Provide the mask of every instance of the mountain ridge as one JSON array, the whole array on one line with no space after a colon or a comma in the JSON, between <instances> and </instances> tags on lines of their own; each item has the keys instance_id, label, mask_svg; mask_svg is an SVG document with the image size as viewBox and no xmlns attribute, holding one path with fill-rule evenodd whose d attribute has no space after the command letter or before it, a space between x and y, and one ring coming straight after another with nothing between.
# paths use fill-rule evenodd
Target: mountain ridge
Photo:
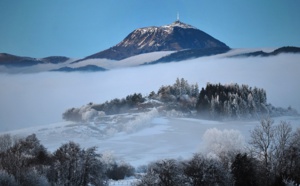
<instances>
[{"instance_id":1,"label":"mountain ridge","mask_svg":"<svg viewBox=\"0 0 300 186\"><path fill-rule=\"evenodd\" d=\"M0 65L11 66L17 66L22 67L27 66L31 66L39 64L49 64L49 63L53 64L57 64L65 62L69 60L70 58L63 56L51 56L43 58L36 58L23 56L19 56L6 53L0 53Z\"/></svg>"},{"instance_id":2,"label":"mountain ridge","mask_svg":"<svg viewBox=\"0 0 300 186\"><path fill-rule=\"evenodd\" d=\"M300 53L300 47L289 46L285 46L276 49L271 52L265 52L261 50L252 52L244 53L243 53L236 55L230 56L233 57L259 57L257 56L264 57L275 56L279 54L286 53Z\"/></svg>"},{"instance_id":3,"label":"mountain ridge","mask_svg":"<svg viewBox=\"0 0 300 186\"><path fill-rule=\"evenodd\" d=\"M50 71L65 72L93 72L102 71L106 71L106 69L101 67L99 67L95 65L86 65L86 66L74 68L70 67L64 67L57 69L52 70Z\"/></svg>"}]
</instances>

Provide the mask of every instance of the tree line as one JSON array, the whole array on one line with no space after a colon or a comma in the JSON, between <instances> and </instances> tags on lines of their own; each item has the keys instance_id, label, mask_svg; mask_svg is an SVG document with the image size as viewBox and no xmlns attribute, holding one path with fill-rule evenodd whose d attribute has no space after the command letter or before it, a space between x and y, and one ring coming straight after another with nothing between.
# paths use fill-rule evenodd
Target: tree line
<instances>
[{"instance_id":1,"label":"tree line","mask_svg":"<svg viewBox=\"0 0 300 186\"><path fill-rule=\"evenodd\" d=\"M134 172L134 168L125 162L119 163L110 157L105 159L103 155L96 152L96 148L94 147L83 149L77 143L71 142L66 143L60 146L57 150L52 153L48 152L44 146L40 143L35 134L30 135L25 138L15 140L8 134L0 135L0 185L11 186L45 186L49 185L54 186L62 185L69 186L86 186L91 185L104 186L108 185L108 179L112 179L117 180L122 179L126 176L132 176ZM110 159L112 161L107 161L106 159Z\"/></svg>"},{"instance_id":2,"label":"tree line","mask_svg":"<svg viewBox=\"0 0 300 186\"><path fill-rule=\"evenodd\" d=\"M165 159L154 161L145 166L136 169L130 165L124 162L119 163L110 155L97 153L95 147L83 149L77 144L73 142L69 142L62 145L52 153L48 152L44 146L40 143L35 134L30 135L25 138L14 140L9 134L0 135L0 185L13 186L67 185L77 186L86 185L108 185L108 179L118 180L123 179L127 176L135 175L139 179L134 185L141 186L159 185L164 186L179 186L183 185L192 186L222 185L226 186L230 185L237 186L255 186L300 185L300 129L293 131L291 125L285 121L275 124L270 118L266 118L250 132L250 137L249 144L242 148L238 149L230 144L225 144L225 148L206 155L199 153L194 154L192 158L186 160L170 159ZM235 141L235 135L229 135ZM229 139L227 143L231 143Z\"/></svg>"},{"instance_id":3,"label":"tree line","mask_svg":"<svg viewBox=\"0 0 300 186\"><path fill-rule=\"evenodd\" d=\"M121 99L116 98L101 104L96 104L90 103L87 105L80 108L72 108L67 110L63 113L63 117L65 120L76 121L80 121L97 120L101 121L101 117L104 115L109 115L125 113L135 109L135 112L143 112L146 108L161 107L167 112L174 110L180 112L186 116L207 118L208 119L258 119L262 117L269 116L298 115L297 111L290 107L286 109L281 108L277 108L268 103L267 102L267 95L264 89L255 87L253 88L247 85L229 84L227 85L207 83L206 87L199 90L198 84L189 84L188 81L183 78L177 78L173 85L161 86L157 92L152 91L149 95L144 96L140 93L136 93L129 95L125 98ZM88 120L86 120L86 115L89 115Z\"/></svg>"},{"instance_id":4,"label":"tree line","mask_svg":"<svg viewBox=\"0 0 300 186\"><path fill-rule=\"evenodd\" d=\"M294 133L292 130L291 125L285 122L275 125L271 119L267 118L262 120L259 126L255 127L251 132L251 137L248 145L243 149L226 149L210 156L205 156L197 152L191 159L186 160L166 159L153 162L148 165L145 173L136 184L138 186L150 186L154 185L169 186L180 186L184 185L193 186L206 186L210 185L229 186L275 186L296 185L300 185L300 131L299 127Z\"/></svg>"},{"instance_id":5,"label":"tree line","mask_svg":"<svg viewBox=\"0 0 300 186\"><path fill-rule=\"evenodd\" d=\"M237 118L241 117L246 118L260 117L262 115L269 115L269 110L267 102L267 98L265 90L256 87L252 88L247 85L229 84L230 85L213 84L207 83L205 90L204 88L200 91L197 102L196 109L200 115L207 114L212 117L222 117Z\"/></svg>"}]
</instances>

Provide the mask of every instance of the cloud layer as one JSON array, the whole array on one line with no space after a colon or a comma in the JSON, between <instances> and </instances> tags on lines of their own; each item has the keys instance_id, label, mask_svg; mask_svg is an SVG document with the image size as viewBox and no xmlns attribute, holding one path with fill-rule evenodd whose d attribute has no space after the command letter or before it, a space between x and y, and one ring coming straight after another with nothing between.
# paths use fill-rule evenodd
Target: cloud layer
<instances>
[{"instance_id":1,"label":"cloud layer","mask_svg":"<svg viewBox=\"0 0 300 186\"><path fill-rule=\"evenodd\" d=\"M198 83L200 87L204 87L207 82L224 84L231 83L247 84L253 87L255 86L266 89L268 102L276 106L286 107L291 106L300 112L300 99L297 98L300 93L299 78L300 80L300 62L299 64L300 55L292 54L287 55L283 54L278 56L263 58L259 57L251 58L233 58L205 57L177 63L160 64L156 65L119 69L104 72L92 73L63 73L57 72L26 74L0 74L0 120L1 126L0 131L4 131L31 126L48 124L61 121L63 112L68 108L81 106L90 102L101 103L114 98L122 98L129 94L136 93L149 94L152 90L157 91L161 85L173 84L177 77L186 79L191 83Z\"/></svg>"}]
</instances>

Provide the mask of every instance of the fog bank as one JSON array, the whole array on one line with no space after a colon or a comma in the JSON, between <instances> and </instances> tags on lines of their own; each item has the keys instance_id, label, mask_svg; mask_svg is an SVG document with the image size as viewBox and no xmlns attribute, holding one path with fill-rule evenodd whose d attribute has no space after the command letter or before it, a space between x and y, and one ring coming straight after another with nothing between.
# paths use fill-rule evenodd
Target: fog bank
<instances>
[{"instance_id":1,"label":"fog bank","mask_svg":"<svg viewBox=\"0 0 300 186\"><path fill-rule=\"evenodd\" d=\"M171 63L120 69L103 72L91 73L74 73L52 72L28 74L0 74L0 123L1 125L0 132L32 126L41 125L62 121L62 113L68 108L81 106L90 102L101 103L114 98L122 98L129 94L135 93L149 94L152 90L157 91L161 85L173 84L177 77L183 77L190 83L198 83L200 88L205 86L207 82L227 84L232 83L247 84L254 87L264 88L267 93L268 102L276 106L286 107L291 106L300 112L300 99L297 98L300 93L299 78L300 80L300 55L292 54L283 54L278 56L263 58L259 57L251 58L226 58L206 57L175 63Z\"/></svg>"}]
</instances>

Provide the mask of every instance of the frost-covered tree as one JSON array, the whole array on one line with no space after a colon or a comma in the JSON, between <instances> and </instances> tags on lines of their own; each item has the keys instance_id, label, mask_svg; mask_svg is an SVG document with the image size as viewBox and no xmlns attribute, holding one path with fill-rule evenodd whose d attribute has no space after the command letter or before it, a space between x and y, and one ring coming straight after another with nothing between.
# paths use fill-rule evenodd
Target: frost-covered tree
<instances>
[{"instance_id":1,"label":"frost-covered tree","mask_svg":"<svg viewBox=\"0 0 300 186\"><path fill-rule=\"evenodd\" d=\"M186 181L187 185L199 186L216 185L230 185L231 181L229 174L226 171L223 166L218 160L214 159L209 159L205 158L200 154L195 154L192 159L191 159L187 161L183 162L183 171L185 178L186 176Z\"/></svg>"},{"instance_id":2,"label":"frost-covered tree","mask_svg":"<svg viewBox=\"0 0 300 186\"><path fill-rule=\"evenodd\" d=\"M35 134L32 134L25 138L26 139L21 139L15 143L12 147L7 150L1 155L0 162L2 169L4 169L8 174L13 175L17 182L21 184L26 176L25 175L31 167L36 167L37 164L41 164L45 162L38 162L38 157L42 154L47 154L46 150L43 145L41 145ZM35 170L43 172L44 170L36 168L35 169Z\"/></svg>"},{"instance_id":3,"label":"frost-covered tree","mask_svg":"<svg viewBox=\"0 0 300 186\"><path fill-rule=\"evenodd\" d=\"M236 154L244 150L245 142L244 138L240 132L236 130L230 129L232 130L220 130L215 128L211 128L206 131L203 136L203 140L206 148L207 153L209 156L216 157L223 163L225 167L228 167L230 164L235 155Z\"/></svg>"},{"instance_id":4,"label":"frost-covered tree","mask_svg":"<svg viewBox=\"0 0 300 186\"><path fill-rule=\"evenodd\" d=\"M266 177L267 185L269 184L271 178L272 160L272 155L274 152L274 141L275 131L274 122L271 118L262 119L260 125L255 127L251 132L251 137L250 142L249 142L252 147L252 150L258 159L262 160L264 170L262 171L266 174L264 176Z\"/></svg>"},{"instance_id":5,"label":"frost-covered tree","mask_svg":"<svg viewBox=\"0 0 300 186\"><path fill-rule=\"evenodd\" d=\"M180 78L177 78L175 84L173 85L174 93L177 97L178 96L182 95L182 92L181 83L179 79Z\"/></svg>"},{"instance_id":6,"label":"frost-covered tree","mask_svg":"<svg viewBox=\"0 0 300 186\"><path fill-rule=\"evenodd\" d=\"M55 168L57 172L57 181L59 184L66 185L79 185L80 183L81 169L82 161L82 157L83 155L79 145L73 142L69 142L69 143L64 144L54 152L55 166Z\"/></svg>"},{"instance_id":7,"label":"frost-covered tree","mask_svg":"<svg viewBox=\"0 0 300 186\"><path fill-rule=\"evenodd\" d=\"M196 108L198 112L201 116L206 116L212 118L217 118L221 117L230 118L247 118L258 117L269 113L268 106L266 102L266 92L262 89L256 88L252 88L247 85L229 84L230 85L213 84L207 83L206 88L201 90L197 101Z\"/></svg>"},{"instance_id":8,"label":"frost-covered tree","mask_svg":"<svg viewBox=\"0 0 300 186\"><path fill-rule=\"evenodd\" d=\"M13 140L10 134L4 134L0 135L0 152L4 152L10 148L13 144Z\"/></svg>"},{"instance_id":9,"label":"frost-covered tree","mask_svg":"<svg viewBox=\"0 0 300 186\"><path fill-rule=\"evenodd\" d=\"M81 122L91 122L96 120L97 118L105 115L105 113L101 111L98 111L93 108L95 106L91 103L88 104L79 108L75 108L67 109L63 114L63 119L70 121Z\"/></svg>"},{"instance_id":10,"label":"frost-covered tree","mask_svg":"<svg viewBox=\"0 0 300 186\"><path fill-rule=\"evenodd\" d=\"M199 91L199 87L197 83L195 85L191 85L191 96L196 98L197 96L198 98Z\"/></svg>"},{"instance_id":11,"label":"frost-covered tree","mask_svg":"<svg viewBox=\"0 0 300 186\"><path fill-rule=\"evenodd\" d=\"M284 121L281 121L276 127L275 125L274 144L273 163L274 174L279 178L280 178L282 173L285 171L285 167L287 163L287 159L285 159L285 154L288 150L290 143L292 139L292 128L290 124Z\"/></svg>"},{"instance_id":12,"label":"frost-covered tree","mask_svg":"<svg viewBox=\"0 0 300 186\"><path fill-rule=\"evenodd\" d=\"M251 132L251 137L250 141L251 149L254 154L262 163L263 171L261 171L265 174L266 180L266 184L273 182L279 183L283 183L284 175L286 171L287 164L288 165L287 161L289 161L286 156L291 143L292 137L292 130L291 125L283 121L279 125L274 125L274 121L270 118L266 118L261 121L260 125L254 128Z\"/></svg>"},{"instance_id":13,"label":"frost-covered tree","mask_svg":"<svg viewBox=\"0 0 300 186\"><path fill-rule=\"evenodd\" d=\"M197 99L199 92L199 88L197 84L189 84L188 81L183 78L179 79L178 77L173 85L163 86L158 90L157 95L157 99L165 103L167 107L167 110L174 110L181 111L187 113L195 109L195 104L196 106Z\"/></svg>"},{"instance_id":14,"label":"frost-covered tree","mask_svg":"<svg viewBox=\"0 0 300 186\"><path fill-rule=\"evenodd\" d=\"M179 186L184 185L183 182L184 182L182 174L182 169L177 161L173 159L166 159L164 160L160 160L153 163L148 166L148 170L147 172L136 185L141 186L150 186L154 185L167 186Z\"/></svg>"},{"instance_id":15,"label":"frost-covered tree","mask_svg":"<svg viewBox=\"0 0 300 186\"><path fill-rule=\"evenodd\" d=\"M22 175L21 184L23 186L23 185L26 186L28 185L33 186L50 186L51 184L49 183L47 178L43 175L37 172L35 169L32 168L27 171L27 172Z\"/></svg>"},{"instance_id":16,"label":"frost-covered tree","mask_svg":"<svg viewBox=\"0 0 300 186\"><path fill-rule=\"evenodd\" d=\"M52 182L54 182L60 185L84 186L91 185L107 185L107 181L105 176L103 167L102 163L100 159L100 154L96 154L96 148L92 147L85 150L80 148L79 144L72 142L64 144L58 149L54 153L54 163L52 169L51 178Z\"/></svg>"},{"instance_id":17,"label":"frost-covered tree","mask_svg":"<svg viewBox=\"0 0 300 186\"><path fill-rule=\"evenodd\" d=\"M108 179L119 180L123 179L126 177L128 177L133 176L133 175L135 171L134 167L133 167L129 164L123 161L119 162L117 161L115 156L114 155L111 151L105 151L102 155L100 159L103 165L104 174L106 175Z\"/></svg>"},{"instance_id":18,"label":"frost-covered tree","mask_svg":"<svg viewBox=\"0 0 300 186\"><path fill-rule=\"evenodd\" d=\"M4 170L0 170L0 185L7 186L19 186L19 185L15 179L13 175L9 174L5 171Z\"/></svg>"},{"instance_id":19,"label":"frost-covered tree","mask_svg":"<svg viewBox=\"0 0 300 186\"><path fill-rule=\"evenodd\" d=\"M101 155L96 153L96 148L94 147L92 147L85 150L83 150L82 165L80 183L80 185L84 186L91 185L99 185L99 186L108 184L107 183L103 164L100 159L101 157Z\"/></svg>"},{"instance_id":20,"label":"frost-covered tree","mask_svg":"<svg viewBox=\"0 0 300 186\"><path fill-rule=\"evenodd\" d=\"M299 175L300 169L300 128L298 128L292 135L288 148L285 152L284 154L285 164L285 170L283 174L285 178L286 179L292 182L296 185L300 185L300 173Z\"/></svg>"},{"instance_id":21,"label":"frost-covered tree","mask_svg":"<svg viewBox=\"0 0 300 186\"><path fill-rule=\"evenodd\" d=\"M75 185L82 186L95 185L104 186L108 184L103 163L101 160L101 155L96 152L96 148L81 149L79 145L73 142L71 142L64 144L52 154L48 152L43 145L41 145L35 134L32 134L15 142L12 146L5 151L0 153L0 185L16 185L25 186L30 185L35 186L46 185Z\"/></svg>"}]
</instances>

